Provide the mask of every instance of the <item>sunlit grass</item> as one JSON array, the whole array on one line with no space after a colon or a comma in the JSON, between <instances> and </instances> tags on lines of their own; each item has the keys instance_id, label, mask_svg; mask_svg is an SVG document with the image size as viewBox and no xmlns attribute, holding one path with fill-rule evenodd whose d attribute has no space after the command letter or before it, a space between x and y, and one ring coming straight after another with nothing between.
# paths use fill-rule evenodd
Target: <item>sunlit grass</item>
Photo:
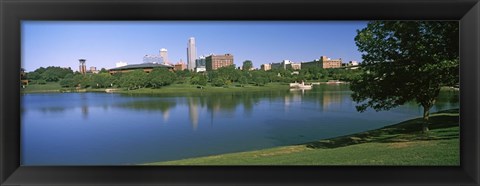
<instances>
[{"instance_id":1,"label":"sunlit grass","mask_svg":"<svg viewBox=\"0 0 480 186\"><path fill-rule=\"evenodd\" d=\"M26 93L43 92L59 92L61 88L60 84L56 82L48 82L45 84L30 84L28 85L24 88L20 88L21 92Z\"/></svg>"},{"instance_id":2,"label":"sunlit grass","mask_svg":"<svg viewBox=\"0 0 480 186\"><path fill-rule=\"evenodd\" d=\"M173 94L184 93L188 94L197 93L205 93L240 92L263 91L276 90L274 91L283 90L288 90L289 86L285 84L277 83L270 83L263 86L248 85L242 86L235 84L230 85L226 87L217 87L208 85L204 86L185 84L175 84L155 89L151 88L144 88L133 90L123 90L119 91L120 93L137 94Z\"/></svg>"}]
</instances>

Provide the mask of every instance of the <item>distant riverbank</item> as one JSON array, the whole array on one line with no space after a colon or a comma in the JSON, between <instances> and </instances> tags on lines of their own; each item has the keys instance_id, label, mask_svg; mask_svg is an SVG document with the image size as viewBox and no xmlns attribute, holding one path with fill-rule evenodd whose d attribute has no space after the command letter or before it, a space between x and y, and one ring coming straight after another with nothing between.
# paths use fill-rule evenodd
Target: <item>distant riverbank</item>
<instances>
[{"instance_id":1,"label":"distant riverbank","mask_svg":"<svg viewBox=\"0 0 480 186\"><path fill-rule=\"evenodd\" d=\"M311 142L303 144L279 147L253 151L224 154L202 157L171 161L149 163L145 165L432 165L445 166L460 165L459 146L459 109L453 109L432 114L430 118L430 126L431 131L424 133L420 132L423 120L422 118L416 118L378 129L345 136Z\"/></svg>"},{"instance_id":2,"label":"distant riverbank","mask_svg":"<svg viewBox=\"0 0 480 186\"><path fill-rule=\"evenodd\" d=\"M234 92L263 91L268 90L289 90L289 84L275 83L269 83L263 86L246 85L242 86L238 85L224 86L226 87L204 86L181 84L177 84L166 86L159 88L143 88L132 90L128 90L121 88L101 88L69 89L63 88L59 85L55 83L48 83L44 85L30 85L25 88L21 88L21 93L45 93L52 92L50 93L73 92L110 92L114 93L137 94L159 94L194 93L211 93Z\"/></svg>"}]
</instances>

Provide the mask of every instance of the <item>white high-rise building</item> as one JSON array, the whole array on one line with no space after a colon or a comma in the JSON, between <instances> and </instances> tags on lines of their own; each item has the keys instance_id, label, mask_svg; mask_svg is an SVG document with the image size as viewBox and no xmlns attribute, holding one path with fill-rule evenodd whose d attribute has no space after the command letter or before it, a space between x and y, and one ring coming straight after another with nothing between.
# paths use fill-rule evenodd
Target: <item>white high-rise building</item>
<instances>
[{"instance_id":1,"label":"white high-rise building","mask_svg":"<svg viewBox=\"0 0 480 186\"><path fill-rule=\"evenodd\" d=\"M193 71L195 68L196 52L195 39L194 37L190 37L188 41L187 52L187 69L191 71Z\"/></svg>"},{"instance_id":2,"label":"white high-rise building","mask_svg":"<svg viewBox=\"0 0 480 186\"><path fill-rule=\"evenodd\" d=\"M160 56L163 60L163 64L169 64L167 49L163 48L161 48L160 51Z\"/></svg>"}]
</instances>

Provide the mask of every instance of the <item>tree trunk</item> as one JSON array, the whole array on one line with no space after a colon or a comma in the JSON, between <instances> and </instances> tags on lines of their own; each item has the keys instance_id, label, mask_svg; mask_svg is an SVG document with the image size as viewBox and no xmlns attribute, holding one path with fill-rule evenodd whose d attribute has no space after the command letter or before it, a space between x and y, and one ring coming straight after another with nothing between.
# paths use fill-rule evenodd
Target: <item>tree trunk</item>
<instances>
[{"instance_id":1,"label":"tree trunk","mask_svg":"<svg viewBox=\"0 0 480 186\"><path fill-rule=\"evenodd\" d=\"M429 117L431 105L424 105L423 108L424 106L424 111L423 115L424 123L423 121L422 132L424 132L425 133L429 131L428 124L429 126Z\"/></svg>"}]
</instances>

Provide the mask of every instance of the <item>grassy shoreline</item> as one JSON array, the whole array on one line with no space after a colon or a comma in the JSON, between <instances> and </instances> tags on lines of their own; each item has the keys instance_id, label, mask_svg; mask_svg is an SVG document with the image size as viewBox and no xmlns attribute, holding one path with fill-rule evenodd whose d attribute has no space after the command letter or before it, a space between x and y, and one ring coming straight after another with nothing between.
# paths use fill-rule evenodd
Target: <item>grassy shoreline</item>
<instances>
[{"instance_id":1,"label":"grassy shoreline","mask_svg":"<svg viewBox=\"0 0 480 186\"><path fill-rule=\"evenodd\" d=\"M201 87L197 85L183 84L175 84L155 89L151 88L144 88L133 90L127 90L120 88L89 88L79 89L67 88L63 88L57 83L49 82L44 85L33 84L35 85L30 85L25 88L21 88L20 92L23 94L36 93L52 93L75 92L106 92L106 89L115 89L114 93L129 94L139 94L137 95L146 94L179 94L214 93L220 93L243 92L265 91L267 90L272 91L285 90L289 90L289 85L284 83L268 83L264 86L246 85L241 87L237 84L234 84L227 87L215 87L210 85L202 86L204 88L198 88ZM456 88L448 87L442 87L442 90L453 90Z\"/></svg>"},{"instance_id":2,"label":"grassy shoreline","mask_svg":"<svg viewBox=\"0 0 480 186\"><path fill-rule=\"evenodd\" d=\"M270 90L274 91L283 90L288 90L289 86L285 84L277 83L270 83L263 86L248 85L241 87L234 85L226 87L202 86L182 84L176 84L154 89L152 88L144 88L132 90L127 90L120 88L116 89L115 93L128 94L177 94L210 93L219 93L242 92L246 92L261 91ZM45 85L28 85L26 89L21 89L21 93L48 93L71 92L106 92L106 88L100 88L96 89L92 88L80 89L79 90L62 88L59 84L57 87L54 83L48 83Z\"/></svg>"},{"instance_id":3,"label":"grassy shoreline","mask_svg":"<svg viewBox=\"0 0 480 186\"><path fill-rule=\"evenodd\" d=\"M430 120L430 127L431 131L427 133L420 132L422 119L418 118L409 120L374 130L328 139L301 144L270 148L259 150L224 154L170 161L148 163L144 165L423 165L456 166L460 165L459 144L459 116L458 109L443 111L432 114Z\"/></svg>"}]
</instances>

